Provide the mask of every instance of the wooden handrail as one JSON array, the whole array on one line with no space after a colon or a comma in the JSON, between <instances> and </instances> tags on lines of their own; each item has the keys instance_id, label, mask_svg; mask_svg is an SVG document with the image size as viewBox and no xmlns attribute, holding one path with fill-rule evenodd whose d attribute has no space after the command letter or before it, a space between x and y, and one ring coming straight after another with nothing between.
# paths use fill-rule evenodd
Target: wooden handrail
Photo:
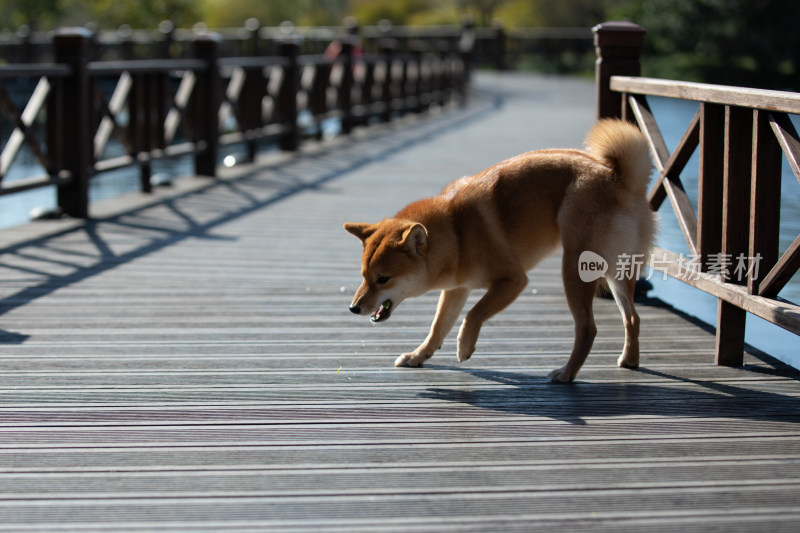
<instances>
[{"instance_id":1,"label":"wooden handrail","mask_svg":"<svg viewBox=\"0 0 800 533\"><path fill-rule=\"evenodd\" d=\"M13 79L23 77L46 77L50 78L70 76L71 70L67 65L59 64L16 64L14 65L0 65L0 79Z\"/></svg>"},{"instance_id":2,"label":"wooden handrail","mask_svg":"<svg viewBox=\"0 0 800 533\"><path fill-rule=\"evenodd\" d=\"M739 106L754 109L773 111L795 114L800 114L800 94L780 91L735 87L701 83L629 76L614 76L610 83L611 90L616 92L649 95L680 99L731 106Z\"/></svg>"},{"instance_id":3,"label":"wooden handrail","mask_svg":"<svg viewBox=\"0 0 800 533\"><path fill-rule=\"evenodd\" d=\"M163 60L136 60L102 61L93 61L88 63L87 68L90 73L97 76L119 75L123 72L138 73L154 73L185 70L199 71L204 69L208 66L203 62L196 59L167 59Z\"/></svg>"}]
</instances>

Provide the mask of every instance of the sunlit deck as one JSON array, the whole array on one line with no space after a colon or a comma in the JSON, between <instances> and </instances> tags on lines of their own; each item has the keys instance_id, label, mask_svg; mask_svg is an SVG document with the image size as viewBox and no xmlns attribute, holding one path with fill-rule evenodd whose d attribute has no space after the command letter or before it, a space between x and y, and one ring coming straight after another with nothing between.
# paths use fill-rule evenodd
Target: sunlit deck
<instances>
[{"instance_id":1,"label":"sunlit deck","mask_svg":"<svg viewBox=\"0 0 800 533\"><path fill-rule=\"evenodd\" d=\"M346 310L359 279L359 242L340 228L344 221L374 221L391 214L408 201L437 192L444 183L527 149L579 145L594 116L592 81L478 73L469 105L356 131L351 138L304 144L299 156L271 152L253 165L227 170L219 181L186 176L151 196L133 195L96 205L94 222L47 221L2 231L0 263L0 531L535 531L796 531L800 522L800 389L797 372L757 353L747 353L743 369L714 366L714 330L654 300L642 299L642 369L633 372L613 366L624 339L618 311L610 299L595 302L599 336L577 383L551 385L544 376L565 360L572 343L572 321L561 290L558 258L549 259L532 274L530 286L515 304L484 327L475 357L463 365L456 362L454 334L432 361L421 369L394 369L393 359L425 337L437 295L405 302L390 321L375 328Z\"/></svg>"}]
</instances>

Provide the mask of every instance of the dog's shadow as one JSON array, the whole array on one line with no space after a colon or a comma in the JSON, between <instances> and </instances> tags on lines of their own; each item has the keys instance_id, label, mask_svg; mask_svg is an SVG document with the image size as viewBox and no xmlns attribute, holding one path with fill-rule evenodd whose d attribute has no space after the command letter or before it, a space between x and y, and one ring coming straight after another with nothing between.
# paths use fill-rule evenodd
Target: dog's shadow
<instances>
[{"instance_id":1,"label":"dog's shadow","mask_svg":"<svg viewBox=\"0 0 800 533\"><path fill-rule=\"evenodd\" d=\"M645 368L635 371L644 374L645 383L628 382L552 384L546 378L528 374L442 365L430 365L430 367L467 373L482 380L481 386L452 388L431 388L419 395L424 398L471 405L483 409L529 416L550 418L576 425L584 425L594 418L629 416L649 416L690 418L733 418L800 423L800 399L789 394L781 394L759 390L754 386L738 386L725 383L684 378ZM769 370L759 367L743 370L754 373L773 373ZM487 387L484 382L500 383L503 387Z\"/></svg>"}]
</instances>

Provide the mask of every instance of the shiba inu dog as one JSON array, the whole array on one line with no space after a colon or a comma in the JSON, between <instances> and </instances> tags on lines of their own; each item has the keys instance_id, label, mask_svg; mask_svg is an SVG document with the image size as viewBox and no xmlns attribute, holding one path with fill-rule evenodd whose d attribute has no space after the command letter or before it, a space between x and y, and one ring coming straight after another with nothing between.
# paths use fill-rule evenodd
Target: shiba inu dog
<instances>
[{"instance_id":1,"label":"shiba inu dog","mask_svg":"<svg viewBox=\"0 0 800 533\"><path fill-rule=\"evenodd\" d=\"M362 241L361 273L364 278L349 307L352 313L370 316L375 323L387 320L405 299L437 289L442 290L429 335L414 351L398 356L395 366L418 366L431 357L451 330L472 290L486 288L486 292L466 314L457 337L457 359L463 362L472 356L483 323L513 302L528 284L527 271L561 246L563 252L562 273L565 294L575 325L574 346L566 364L548 374L552 382L572 382L587 358L596 335L592 306L599 278L606 279L622 315L626 338L618 365L633 368L639 365L639 318L634 308L634 286L638 274L637 262L620 258L644 257L652 245L656 219L645 196L652 164L647 143L636 127L620 120L602 120L587 134L586 150L554 149L529 152L503 161L473 176L462 178L448 185L440 195L411 203L392 217L376 223L347 223L343 227ZM589 265L595 271L581 271Z\"/></svg>"}]
</instances>

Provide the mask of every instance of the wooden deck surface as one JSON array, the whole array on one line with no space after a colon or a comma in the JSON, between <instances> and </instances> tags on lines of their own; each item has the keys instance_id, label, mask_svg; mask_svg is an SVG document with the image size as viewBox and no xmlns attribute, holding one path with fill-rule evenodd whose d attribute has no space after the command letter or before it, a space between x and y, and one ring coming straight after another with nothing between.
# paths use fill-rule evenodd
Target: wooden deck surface
<instances>
[{"instance_id":1,"label":"wooden deck surface","mask_svg":"<svg viewBox=\"0 0 800 533\"><path fill-rule=\"evenodd\" d=\"M565 360L572 343L572 322L562 294L556 257L539 266L522 298L483 328L476 355L467 363L457 364L453 334L431 363L420 369L393 369L394 356L416 346L425 335L435 307L436 294L403 303L388 322L375 327L346 309L359 278L359 242L340 228L344 221L376 221L416 198L437 192L446 182L527 149L579 145L593 118L593 87L588 81L479 73L470 106L357 131L352 139L305 146L299 158L272 153L253 166L230 170L220 181L186 177L150 199L130 196L97 206L95 223L47 222L0 231L4 252L0 257L0 531L705 531L799 531L800 516L800 384L797 373L757 354L747 354L744 369L713 366L714 332L655 301L639 302L642 325L642 368L635 372L614 367L624 336L617 309L611 300L597 300L598 340L576 384L552 385L544 376Z\"/></svg>"}]
</instances>

